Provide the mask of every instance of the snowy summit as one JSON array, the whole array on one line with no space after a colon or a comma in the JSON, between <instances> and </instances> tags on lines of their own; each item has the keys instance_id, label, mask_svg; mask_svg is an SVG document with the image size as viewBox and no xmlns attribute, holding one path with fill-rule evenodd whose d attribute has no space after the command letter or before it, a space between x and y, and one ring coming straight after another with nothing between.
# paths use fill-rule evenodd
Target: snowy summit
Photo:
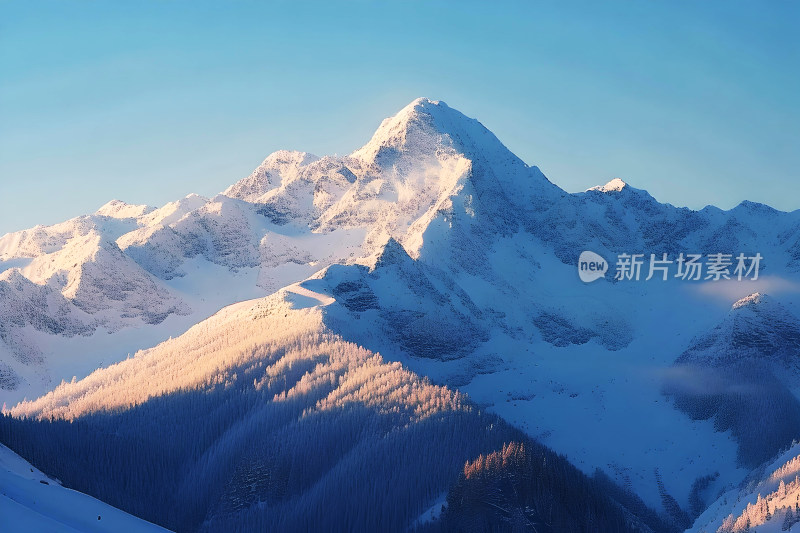
<instances>
[{"instance_id":1,"label":"snowy summit","mask_svg":"<svg viewBox=\"0 0 800 533\"><path fill-rule=\"evenodd\" d=\"M587 191L597 191L605 193L612 192L618 192L627 186L628 186L626 182L619 178L615 178L600 187L600 185L592 187Z\"/></svg>"}]
</instances>

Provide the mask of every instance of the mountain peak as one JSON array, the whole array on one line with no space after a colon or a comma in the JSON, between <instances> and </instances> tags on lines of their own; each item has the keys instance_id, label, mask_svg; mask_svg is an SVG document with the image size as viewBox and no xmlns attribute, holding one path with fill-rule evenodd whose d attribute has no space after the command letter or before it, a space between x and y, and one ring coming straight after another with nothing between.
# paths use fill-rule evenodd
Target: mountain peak
<instances>
[{"instance_id":1,"label":"mountain peak","mask_svg":"<svg viewBox=\"0 0 800 533\"><path fill-rule=\"evenodd\" d=\"M435 108L450 109L445 102L438 100L433 100L426 97L419 97L414 100L403 109L430 109Z\"/></svg>"},{"instance_id":2,"label":"mountain peak","mask_svg":"<svg viewBox=\"0 0 800 533\"><path fill-rule=\"evenodd\" d=\"M106 203L95 212L96 215L122 219L127 218L137 218L155 210L155 208L147 205L139 205L129 204L123 201L115 199Z\"/></svg>"},{"instance_id":3,"label":"mountain peak","mask_svg":"<svg viewBox=\"0 0 800 533\"><path fill-rule=\"evenodd\" d=\"M366 264L371 271L383 267L401 265L407 261L413 261L408 252L401 243L394 238L390 236L384 245L378 248L374 254L368 260Z\"/></svg>"},{"instance_id":4,"label":"mountain peak","mask_svg":"<svg viewBox=\"0 0 800 533\"><path fill-rule=\"evenodd\" d=\"M732 314L740 313L745 310L750 311L766 316L772 316L779 317L784 316L788 313L778 302L769 295L762 292L755 292L736 301L735 301L731 307Z\"/></svg>"},{"instance_id":5,"label":"mountain peak","mask_svg":"<svg viewBox=\"0 0 800 533\"><path fill-rule=\"evenodd\" d=\"M434 155L443 148L453 149L473 159L479 154L494 159L501 158L506 159L511 158L521 162L486 128L476 119L470 118L443 102L424 98L417 98L393 116L384 120L368 143L352 153L351 157L372 163L391 165L402 155L408 154L414 157L422 157Z\"/></svg>"},{"instance_id":6,"label":"mountain peak","mask_svg":"<svg viewBox=\"0 0 800 533\"><path fill-rule=\"evenodd\" d=\"M382 265L399 264L410 258L404 247L394 238L390 237L384 246L378 257L377 264Z\"/></svg>"},{"instance_id":7,"label":"mountain peak","mask_svg":"<svg viewBox=\"0 0 800 533\"><path fill-rule=\"evenodd\" d=\"M630 187L626 182L619 178L615 178L610 181L604 185L592 187L586 191L597 191L605 193L614 192L618 192L623 190L623 188Z\"/></svg>"},{"instance_id":8,"label":"mountain peak","mask_svg":"<svg viewBox=\"0 0 800 533\"><path fill-rule=\"evenodd\" d=\"M756 292L736 301L727 316L711 330L695 338L689 347L677 360L678 364L696 363L707 366L721 366L747 359L780 362L785 368L800 372L800 368L794 362L800 342L800 323L795 316L774 299L765 294Z\"/></svg>"},{"instance_id":9,"label":"mountain peak","mask_svg":"<svg viewBox=\"0 0 800 533\"><path fill-rule=\"evenodd\" d=\"M663 206L645 190L636 188L619 178L615 178L603 185L595 186L580 194L586 195L590 198L597 200L606 201L610 199L621 201L623 205L648 205L652 208L661 209L657 206Z\"/></svg>"},{"instance_id":10,"label":"mountain peak","mask_svg":"<svg viewBox=\"0 0 800 533\"><path fill-rule=\"evenodd\" d=\"M383 120L381 126L387 123L407 123L417 118L421 115L427 115L432 117L439 114L450 112L461 113L449 107L445 102L438 100L433 100L425 97L421 97L414 100L404 107L393 116Z\"/></svg>"},{"instance_id":11,"label":"mountain peak","mask_svg":"<svg viewBox=\"0 0 800 533\"><path fill-rule=\"evenodd\" d=\"M779 211L768 205L747 200L744 200L732 209L732 211L741 212L772 217L779 213Z\"/></svg>"},{"instance_id":12,"label":"mountain peak","mask_svg":"<svg viewBox=\"0 0 800 533\"><path fill-rule=\"evenodd\" d=\"M285 150L280 150L271 154L247 177L242 179L231 186L222 193L226 196L252 202L258 202L270 191L279 187L284 181L293 179L297 176L303 167L320 159L315 155L305 152Z\"/></svg>"},{"instance_id":13,"label":"mountain peak","mask_svg":"<svg viewBox=\"0 0 800 533\"><path fill-rule=\"evenodd\" d=\"M732 305L732 310L736 310L744 308L753 308L766 305L773 305L774 303L768 295L757 292L740 299Z\"/></svg>"}]
</instances>

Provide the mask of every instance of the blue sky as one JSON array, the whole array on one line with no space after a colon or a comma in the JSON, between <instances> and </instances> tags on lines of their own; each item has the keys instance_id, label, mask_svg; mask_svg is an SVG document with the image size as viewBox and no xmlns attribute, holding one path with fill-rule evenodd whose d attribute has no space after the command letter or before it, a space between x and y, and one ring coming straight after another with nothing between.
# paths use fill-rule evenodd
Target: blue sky
<instances>
[{"instance_id":1,"label":"blue sky","mask_svg":"<svg viewBox=\"0 0 800 533\"><path fill-rule=\"evenodd\" d=\"M112 198L158 206L192 192L211 196L249 173L268 154L283 147L321 154L348 153L366 142L381 120L420 95L441 100L482 122L527 163L538 165L552 181L571 193L619 177L667 202L699 209L708 203L729 209L745 198L788 210L800 208L800 98L800 3L786 2L358 2L0 2L0 233L89 213Z\"/></svg>"}]
</instances>

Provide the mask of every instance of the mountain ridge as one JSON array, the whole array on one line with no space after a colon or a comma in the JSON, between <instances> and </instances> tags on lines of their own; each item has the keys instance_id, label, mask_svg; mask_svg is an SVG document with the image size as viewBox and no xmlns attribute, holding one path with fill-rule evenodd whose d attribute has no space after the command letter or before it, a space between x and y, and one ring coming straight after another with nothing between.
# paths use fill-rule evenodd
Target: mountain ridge
<instances>
[{"instance_id":1,"label":"mountain ridge","mask_svg":"<svg viewBox=\"0 0 800 533\"><path fill-rule=\"evenodd\" d=\"M93 214L48 227L42 226L0 237L0 303L26 312L0 319L0 399L14 406L21 398L46 395L60 380L79 382L98 367L124 361L128 355L176 337L228 306L288 290L294 305L312 309L326 302L320 318L328 330L434 381L464 392L566 456L588 474L601 467L636 490L652 506L662 505L663 490L686 507L694 480L719 469L718 486L738 482L743 474L736 461L736 440L707 420L691 419L663 400L659 378L689 345L728 313L732 296L703 297L692 284L673 279L667 282L613 283L609 279L582 285L575 270L578 253L589 249L608 258L620 253L764 253L765 279L795 279L800 268L800 212L786 213L746 204L731 210L676 208L620 181L570 195L507 150L482 124L441 103L420 98L386 121L362 148L342 158L287 151L274 152L252 173L212 198L190 195L156 209L111 201ZM566 411L577 424L594 429L603 445L588 449L556 415ZM665 449L657 432L667 426L683 443ZM655 466L682 474L664 481L653 474ZM784 294L775 296L791 310L797 309ZM714 452L707 466L694 457ZM55 319L54 328L36 328ZM592 369L591 377L574 369ZM602 435L600 427L616 428Z\"/></svg>"}]
</instances>

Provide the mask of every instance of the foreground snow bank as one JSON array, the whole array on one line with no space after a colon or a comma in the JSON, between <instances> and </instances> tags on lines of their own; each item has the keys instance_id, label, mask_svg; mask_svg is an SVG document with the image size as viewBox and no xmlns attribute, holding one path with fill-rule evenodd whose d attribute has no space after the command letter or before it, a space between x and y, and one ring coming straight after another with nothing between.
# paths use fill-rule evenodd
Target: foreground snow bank
<instances>
[{"instance_id":1,"label":"foreground snow bank","mask_svg":"<svg viewBox=\"0 0 800 533\"><path fill-rule=\"evenodd\" d=\"M121 511L85 494L62 487L59 482L46 476L5 446L0 445L0 530L9 533L31 532L35 531L59 533L124 531L128 533L146 532L151 533L169 531Z\"/></svg>"}]
</instances>

